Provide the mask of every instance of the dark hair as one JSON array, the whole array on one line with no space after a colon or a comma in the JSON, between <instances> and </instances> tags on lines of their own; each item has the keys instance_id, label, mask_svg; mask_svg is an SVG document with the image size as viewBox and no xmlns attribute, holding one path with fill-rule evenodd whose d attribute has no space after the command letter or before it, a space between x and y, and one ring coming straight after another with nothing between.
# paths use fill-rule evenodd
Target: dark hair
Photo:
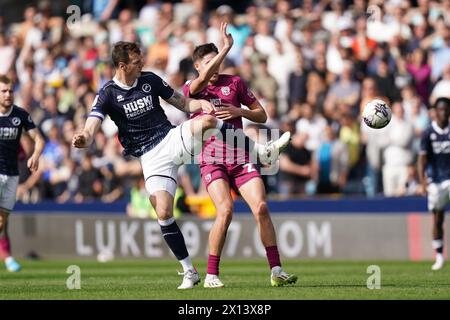
<instances>
[{"instance_id":1,"label":"dark hair","mask_svg":"<svg viewBox=\"0 0 450 320\"><path fill-rule=\"evenodd\" d=\"M9 84L11 84L12 83L11 79L4 75L0 75L0 83Z\"/></svg>"},{"instance_id":2,"label":"dark hair","mask_svg":"<svg viewBox=\"0 0 450 320\"><path fill-rule=\"evenodd\" d=\"M193 60L194 62L201 59L208 54L213 52L218 53L218 50L216 46L212 43L208 43L208 44L201 45L196 47L193 52Z\"/></svg>"},{"instance_id":3,"label":"dark hair","mask_svg":"<svg viewBox=\"0 0 450 320\"><path fill-rule=\"evenodd\" d=\"M112 58L113 64L116 68L118 67L120 62L127 64L131 61L129 56L131 53L135 53L139 55L141 54L141 51L137 43L132 42L118 41L120 42L115 43L113 47L112 54Z\"/></svg>"},{"instance_id":4,"label":"dark hair","mask_svg":"<svg viewBox=\"0 0 450 320\"><path fill-rule=\"evenodd\" d=\"M437 108L438 104L442 102L446 104L448 108L449 105L450 107L450 99L446 97L439 97L435 102L433 106L431 107L433 108Z\"/></svg>"},{"instance_id":5,"label":"dark hair","mask_svg":"<svg viewBox=\"0 0 450 320\"><path fill-rule=\"evenodd\" d=\"M389 54L385 54L385 56L384 54L380 60L380 62L382 62L388 65L389 65L390 60L389 58Z\"/></svg>"}]
</instances>

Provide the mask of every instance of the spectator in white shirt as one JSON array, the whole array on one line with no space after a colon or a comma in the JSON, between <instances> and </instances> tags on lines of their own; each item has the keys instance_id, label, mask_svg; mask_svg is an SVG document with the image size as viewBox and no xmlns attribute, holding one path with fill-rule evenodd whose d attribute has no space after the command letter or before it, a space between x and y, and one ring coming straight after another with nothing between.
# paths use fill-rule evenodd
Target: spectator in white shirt
<instances>
[{"instance_id":1,"label":"spectator in white shirt","mask_svg":"<svg viewBox=\"0 0 450 320\"><path fill-rule=\"evenodd\" d=\"M408 166L412 164L414 155L412 149L412 144L414 136L414 131L412 123L405 118L404 111L402 104L398 102L393 104L392 108L393 114L391 122L387 128L385 137L387 146L384 152L383 181L383 187L385 196L400 196L403 191L408 179Z\"/></svg>"}]
</instances>

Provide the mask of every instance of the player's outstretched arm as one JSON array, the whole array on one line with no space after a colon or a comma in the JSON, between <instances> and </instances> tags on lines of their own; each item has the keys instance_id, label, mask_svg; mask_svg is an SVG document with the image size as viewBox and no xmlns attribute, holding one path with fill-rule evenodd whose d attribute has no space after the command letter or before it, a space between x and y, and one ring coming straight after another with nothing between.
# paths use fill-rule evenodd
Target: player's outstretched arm
<instances>
[{"instance_id":1,"label":"player's outstretched arm","mask_svg":"<svg viewBox=\"0 0 450 320\"><path fill-rule=\"evenodd\" d=\"M256 101L248 107L249 109L238 108L230 104L223 104L221 105L227 108L222 108L215 112L215 116L219 119L224 120L230 120L239 117L243 117L251 121L258 123L265 123L267 120L267 115L264 109L258 101Z\"/></svg>"},{"instance_id":2,"label":"player's outstretched arm","mask_svg":"<svg viewBox=\"0 0 450 320\"><path fill-rule=\"evenodd\" d=\"M27 162L27 165L31 172L34 172L38 170L40 157L44 149L45 145L45 141L44 139L37 129L31 129L33 130L29 130L26 134L27 134L31 137L34 142L34 150Z\"/></svg>"},{"instance_id":3,"label":"player's outstretched arm","mask_svg":"<svg viewBox=\"0 0 450 320\"><path fill-rule=\"evenodd\" d=\"M166 101L178 109L184 112L191 113L202 111L205 113L210 114L214 112L214 107L209 101L205 100L199 100L188 98L181 94L176 91L174 91L173 95L168 99Z\"/></svg>"},{"instance_id":4,"label":"player's outstretched arm","mask_svg":"<svg viewBox=\"0 0 450 320\"><path fill-rule=\"evenodd\" d=\"M95 135L99 129L101 124L101 120L95 117L88 117L86 121L85 126L82 132L80 133L76 133L73 138L72 141L72 146L78 148L85 148L89 146L92 142Z\"/></svg>"},{"instance_id":5,"label":"player's outstretched arm","mask_svg":"<svg viewBox=\"0 0 450 320\"><path fill-rule=\"evenodd\" d=\"M209 81L214 73L218 72L219 68L221 64L232 47L233 43L232 35L226 32L227 23L221 22L221 31L223 46L217 55L208 63L206 68L201 71L200 72L198 77L192 81L189 87L190 93L192 95L194 95L201 91L207 86Z\"/></svg>"}]
</instances>

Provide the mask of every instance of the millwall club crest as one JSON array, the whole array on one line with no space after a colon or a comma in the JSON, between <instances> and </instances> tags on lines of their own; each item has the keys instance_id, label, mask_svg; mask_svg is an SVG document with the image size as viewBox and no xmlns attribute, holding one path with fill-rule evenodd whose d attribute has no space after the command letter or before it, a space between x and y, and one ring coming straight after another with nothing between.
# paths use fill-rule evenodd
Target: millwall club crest
<instances>
[{"instance_id":1,"label":"millwall club crest","mask_svg":"<svg viewBox=\"0 0 450 320\"><path fill-rule=\"evenodd\" d=\"M144 85L143 83L142 90L147 93L151 91L151 87L150 84L146 83Z\"/></svg>"},{"instance_id":2,"label":"millwall club crest","mask_svg":"<svg viewBox=\"0 0 450 320\"><path fill-rule=\"evenodd\" d=\"M21 122L20 118L16 117L13 117L11 121L14 126L18 126L22 123Z\"/></svg>"},{"instance_id":3,"label":"millwall club crest","mask_svg":"<svg viewBox=\"0 0 450 320\"><path fill-rule=\"evenodd\" d=\"M227 86L225 86L221 88L221 92L224 96L228 96L230 93L230 88Z\"/></svg>"}]
</instances>

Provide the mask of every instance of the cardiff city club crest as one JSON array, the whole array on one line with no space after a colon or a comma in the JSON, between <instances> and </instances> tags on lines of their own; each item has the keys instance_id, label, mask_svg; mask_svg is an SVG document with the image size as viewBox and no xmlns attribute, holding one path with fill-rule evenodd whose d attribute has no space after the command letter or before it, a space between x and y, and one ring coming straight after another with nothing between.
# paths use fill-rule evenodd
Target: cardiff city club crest
<instances>
[{"instance_id":1,"label":"cardiff city club crest","mask_svg":"<svg viewBox=\"0 0 450 320\"><path fill-rule=\"evenodd\" d=\"M221 88L221 93L226 96L228 96L230 93L230 88L227 86L225 86Z\"/></svg>"}]
</instances>

